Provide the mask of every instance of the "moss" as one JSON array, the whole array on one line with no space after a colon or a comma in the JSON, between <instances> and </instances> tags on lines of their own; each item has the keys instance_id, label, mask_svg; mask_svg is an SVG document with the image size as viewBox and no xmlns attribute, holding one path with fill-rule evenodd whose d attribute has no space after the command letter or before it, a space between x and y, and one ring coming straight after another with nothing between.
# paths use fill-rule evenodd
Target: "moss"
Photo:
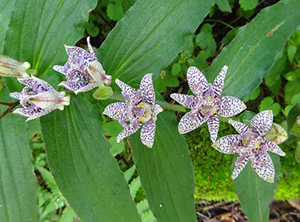
<instances>
[{"instance_id":1,"label":"moss","mask_svg":"<svg viewBox=\"0 0 300 222\"><path fill-rule=\"evenodd\" d=\"M230 168L234 157L234 155L228 155L222 154L216 150L211 145L211 143L206 123L201 127L185 135L191 155L195 174L195 198L200 199L205 199L213 201L218 201L222 200L229 201L233 201L238 199L234 191ZM281 180L275 194L275 199L295 199L300 198L300 165L295 158L295 150L296 142L290 143L286 142L279 146L287 153L286 157L281 157ZM233 127L226 123L220 121L219 138L231 134L237 134Z\"/></svg>"}]
</instances>

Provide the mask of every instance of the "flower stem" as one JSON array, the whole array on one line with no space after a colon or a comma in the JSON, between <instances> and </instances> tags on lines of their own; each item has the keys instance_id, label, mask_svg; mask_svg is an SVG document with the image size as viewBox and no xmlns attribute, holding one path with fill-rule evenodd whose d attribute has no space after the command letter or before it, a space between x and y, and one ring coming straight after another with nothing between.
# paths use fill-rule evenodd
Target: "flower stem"
<instances>
[{"instance_id":1,"label":"flower stem","mask_svg":"<svg viewBox=\"0 0 300 222\"><path fill-rule=\"evenodd\" d=\"M182 105L177 105L171 104L161 101L156 101L156 104L160 105L163 109L169 110L182 112L186 112L186 111L185 107L181 106ZM124 101L124 97L121 94L115 93L110 97L115 99L117 100Z\"/></svg>"},{"instance_id":2,"label":"flower stem","mask_svg":"<svg viewBox=\"0 0 300 222\"><path fill-rule=\"evenodd\" d=\"M222 24L232 29L234 29L236 28L227 23L221 20L215 19L205 19L205 21L210 22L217 22Z\"/></svg>"}]
</instances>

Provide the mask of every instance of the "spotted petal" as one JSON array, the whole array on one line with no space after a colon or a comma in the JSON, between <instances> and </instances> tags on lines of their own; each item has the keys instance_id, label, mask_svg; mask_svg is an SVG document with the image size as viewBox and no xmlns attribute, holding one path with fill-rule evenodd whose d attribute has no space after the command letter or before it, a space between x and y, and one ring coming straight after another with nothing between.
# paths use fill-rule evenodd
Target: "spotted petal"
<instances>
[{"instance_id":1,"label":"spotted petal","mask_svg":"<svg viewBox=\"0 0 300 222\"><path fill-rule=\"evenodd\" d=\"M76 94L78 94L80 92L85 92L90 90L96 87L97 86L97 82L88 83L86 82L79 82L81 81L76 82L64 81L60 83L59 86L62 86L67 89L74 92Z\"/></svg>"},{"instance_id":2,"label":"spotted petal","mask_svg":"<svg viewBox=\"0 0 300 222\"><path fill-rule=\"evenodd\" d=\"M128 111L128 107L126 103L120 102L115 102L117 103L113 103L107 106L106 107L103 113L105 115L109 116L111 118L124 121L128 121L129 120Z\"/></svg>"},{"instance_id":3,"label":"spotted petal","mask_svg":"<svg viewBox=\"0 0 300 222\"><path fill-rule=\"evenodd\" d=\"M277 154L281 156L285 156L286 155L278 145L273 142L267 141L266 145L268 146L268 151L270 151Z\"/></svg>"},{"instance_id":4,"label":"spotted petal","mask_svg":"<svg viewBox=\"0 0 300 222\"><path fill-rule=\"evenodd\" d=\"M228 122L230 124L235 128L238 133L242 135L243 134L249 129L247 125L243 123L241 123L237 121L235 121L231 119L229 119Z\"/></svg>"},{"instance_id":5,"label":"spotted petal","mask_svg":"<svg viewBox=\"0 0 300 222\"><path fill-rule=\"evenodd\" d=\"M238 146L239 142L239 140L240 136L238 135L227 135L229 136L225 136L215 141L212 146L216 149L222 153L229 154L235 153L236 147Z\"/></svg>"},{"instance_id":6,"label":"spotted petal","mask_svg":"<svg viewBox=\"0 0 300 222\"><path fill-rule=\"evenodd\" d=\"M234 97L229 96L225 96L220 99L221 103L221 104L218 111L219 116L228 117L234 116L246 109L246 105L240 100Z\"/></svg>"},{"instance_id":7,"label":"spotted petal","mask_svg":"<svg viewBox=\"0 0 300 222\"><path fill-rule=\"evenodd\" d=\"M192 95L189 95L181 94L174 93L170 95L170 97L183 106L191 109L195 108L199 106L201 106L202 101L200 102L198 98Z\"/></svg>"},{"instance_id":8,"label":"spotted petal","mask_svg":"<svg viewBox=\"0 0 300 222\"><path fill-rule=\"evenodd\" d=\"M178 128L180 134L184 134L189 132L199 127L204 122L203 119L199 113L198 111L196 114L191 111L191 112L186 113L182 118L179 123Z\"/></svg>"},{"instance_id":9,"label":"spotted petal","mask_svg":"<svg viewBox=\"0 0 300 222\"><path fill-rule=\"evenodd\" d=\"M213 115L209 118L208 118L207 122L210 135L210 137L213 143L216 139L217 139L219 127L219 120L217 115L215 114Z\"/></svg>"},{"instance_id":10,"label":"spotted petal","mask_svg":"<svg viewBox=\"0 0 300 222\"><path fill-rule=\"evenodd\" d=\"M93 60L97 60L96 54L95 53L90 43L90 36L88 36L87 39L87 44L90 54L90 55Z\"/></svg>"},{"instance_id":11,"label":"spotted petal","mask_svg":"<svg viewBox=\"0 0 300 222\"><path fill-rule=\"evenodd\" d=\"M129 96L130 97L134 95L135 95L136 91L136 90L123 82L121 80L117 79L116 78L115 83L121 88L123 96L124 94ZM131 99L129 98L124 98L127 99Z\"/></svg>"},{"instance_id":12,"label":"spotted petal","mask_svg":"<svg viewBox=\"0 0 300 222\"><path fill-rule=\"evenodd\" d=\"M30 107L23 108L19 108L14 111L13 112L13 113L22 115L28 117L26 120L26 122L30 120L32 120L40 117L47 114L53 110L45 110L34 105L33 106L35 107L30 106Z\"/></svg>"},{"instance_id":13,"label":"spotted petal","mask_svg":"<svg viewBox=\"0 0 300 222\"><path fill-rule=\"evenodd\" d=\"M235 167L232 174L232 179L233 179L237 178L240 173L244 168L248 162L249 161L249 157L245 154L244 153L240 153L235 163Z\"/></svg>"},{"instance_id":14,"label":"spotted petal","mask_svg":"<svg viewBox=\"0 0 300 222\"><path fill-rule=\"evenodd\" d=\"M54 70L61 73L65 75L67 74L67 70L66 66L68 62L65 64L65 66L56 65L54 66L53 67Z\"/></svg>"},{"instance_id":15,"label":"spotted petal","mask_svg":"<svg viewBox=\"0 0 300 222\"><path fill-rule=\"evenodd\" d=\"M216 78L213 83L213 88L215 95L216 98L220 96L222 92L224 86L224 82L225 78L228 68L225 64L221 70L219 74Z\"/></svg>"},{"instance_id":16,"label":"spotted petal","mask_svg":"<svg viewBox=\"0 0 300 222\"><path fill-rule=\"evenodd\" d=\"M156 104L152 106L152 115L154 119L155 120L156 120L156 116L161 112L164 110L163 109L160 105Z\"/></svg>"},{"instance_id":17,"label":"spotted petal","mask_svg":"<svg viewBox=\"0 0 300 222\"><path fill-rule=\"evenodd\" d=\"M147 146L147 147L152 148L154 142L155 130L156 127L155 122L153 119L151 119L143 125L140 136L141 140L142 143Z\"/></svg>"},{"instance_id":18,"label":"spotted petal","mask_svg":"<svg viewBox=\"0 0 300 222\"><path fill-rule=\"evenodd\" d=\"M144 102L149 103L147 104L153 105L155 102L155 94L153 86L152 74L148 73L142 79L140 85L141 95L143 98Z\"/></svg>"},{"instance_id":19,"label":"spotted petal","mask_svg":"<svg viewBox=\"0 0 300 222\"><path fill-rule=\"evenodd\" d=\"M140 123L138 127L134 127L130 124L125 127L123 131L121 131L121 132L117 137L117 141L118 143L125 138L133 134L134 133L141 127L142 123Z\"/></svg>"},{"instance_id":20,"label":"spotted petal","mask_svg":"<svg viewBox=\"0 0 300 222\"><path fill-rule=\"evenodd\" d=\"M34 91L36 91L37 90L36 94L37 93L39 93L38 91L49 91L54 91L54 88L48 83L36 77L32 76L33 77L23 78L18 78L18 81L23 84L29 87Z\"/></svg>"},{"instance_id":21,"label":"spotted petal","mask_svg":"<svg viewBox=\"0 0 300 222\"><path fill-rule=\"evenodd\" d=\"M263 111L254 116L251 122L251 129L255 132L259 134L261 136L265 135L270 129L272 125L273 119L273 117L272 110L265 110L267 111Z\"/></svg>"},{"instance_id":22,"label":"spotted petal","mask_svg":"<svg viewBox=\"0 0 300 222\"><path fill-rule=\"evenodd\" d=\"M262 179L271 183L273 183L275 175L274 166L271 158L267 152L263 153L265 154L254 156L252 156L251 161L252 161L252 165L251 165L253 168Z\"/></svg>"},{"instance_id":23,"label":"spotted petal","mask_svg":"<svg viewBox=\"0 0 300 222\"><path fill-rule=\"evenodd\" d=\"M205 77L200 71L200 70L195 67L192 66L188 68L187 75L187 79L189 86L192 91L196 96L201 97L203 92L207 90L208 84L208 83Z\"/></svg>"}]
</instances>

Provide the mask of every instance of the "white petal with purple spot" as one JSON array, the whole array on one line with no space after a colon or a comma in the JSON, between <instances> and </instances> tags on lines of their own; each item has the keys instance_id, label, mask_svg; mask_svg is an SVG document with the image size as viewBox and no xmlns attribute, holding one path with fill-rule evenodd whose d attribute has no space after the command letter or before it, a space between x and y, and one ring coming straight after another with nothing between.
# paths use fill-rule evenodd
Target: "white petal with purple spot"
<instances>
[{"instance_id":1,"label":"white petal with purple spot","mask_svg":"<svg viewBox=\"0 0 300 222\"><path fill-rule=\"evenodd\" d=\"M210 137L213 143L216 139L217 139L219 127L219 120L217 115L215 114L211 116L210 116L207 121L209 131L210 135Z\"/></svg>"},{"instance_id":2,"label":"white petal with purple spot","mask_svg":"<svg viewBox=\"0 0 300 222\"><path fill-rule=\"evenodd\" d=\"M249 161L249 157L246 155L242 153L240 153L235 163L235 165L232 175L232 179L235 179L240 173L244 168L248 162Z\"/></svg>"},{"instance_id":3,"label":"white petal with purple spot","mask_svg":"<svg viewBox=\"0 0 300 222\"><path fill-rule=\"evenodd\" d=\"M216 78L213 83L213 88L215 95L216 98L220 96L222 92L224 86L224 82L225 78L228 68L225 64L221 70L219 74Z\"/></svg>"},{"instance_id":4,"label":"white petal with purple spot","mask_svg":"<svg viewBox=\"0 0 300 222\"><path fill-rule=\"evenodd\" d=\"M236 150L239 143L240 136L238 135L229 135L224 137L223 137L215 141L212 146L216 149L222 153L228 154L232 154L235 153Z\"/></svg>"},{"instance_id":5,"label":"white petal with purple spot","mask_svg":"<svg viewBox=\"0 0 300 222\"><path fill-rule=\"evenodd\" d=\"M151 119L143 125L140 136L141 140L142 143L146 146L150 148L152 148L154 142L155 132L156 124L155 126L155 121L152 119Z\"/></svg>"},{"instance_id":6,"label":"white petal with purple spot","mask_svg":"<svg viewBox=\"0 0 300 222\"><path fill-rule=\"evenodd\" d=\"M195 95L199 97L202 96L203 91L204 91L207 89L208 85L208 83L205 77L200 71L198 68L191 66L187 71L187 78L188 84L190 88Z\"/></svg>"},{"instance_id":7,"label":"white petal with purple spot","mask_svg":"<svg viewBox=\"0 0 300 222\"><path fill-rule=\"evenodd\" d=\"M254 116L251 122L251 129L257 133L261 136L265 135L270 129L272 125L273 119L273 117L272 110L265 110L267 111L263 111Z\"/></svg>"},{"instance_id":8,"label":"white petal with purple spot","mask_svg":"<svg viewBox=\"0 0 300 222\"><path fill-rule=\"evenodd\" d=\"M178 126L178 130L180 134L184 134L189 132L199 127L204 122L202 117L196 113L196 114L192 112L189 112L185 114L181 119Z\"/></svg>"},{"instance_id":9,"label":"white petal with purple spot","mask_svg":"<svg viewBox=\"0 0 300 222\"><path fill-rule=\"evenodd\" d=\"M146 74L142 79L140 84L141 94L143 98L144 102L145 102L151 105L154 105L155 101L155 94L153 86L152 75L152 74L148 73L150 74Z\"/></svg>"},{"instance_id":10,"label":"white petal with purple spot","mask_svg":"<svg viewBox=\"0 0 300 222\"><path fill-rule=\"evenodd\" d=\"M241 112L246 109L246 105L240 100L234 97L229 96L225 96L220 98L221 103L219 107L218 113L220 116L227 117L235 116Z\"/></svg>"},{"instance_id":11,"label":"white petal with purple spot","mask_svg":"<svg viewBox=\"0 0 300 222\"><path fill-rule=\"evenodd\" d=\"M136 128L131 125L132 124L127 125L127 127L125 127L123 131L121 131L119 135L117 137L117 141L118 143L125 138L131 135L137 131L140 127L142 124L141 122L139 126L139 127Z\"/></svg>"},{"instance_id":12,"label":"white petal with purple spot","mask_svg":"<svg viewBox=\"0 0 300 222\"><path fill-rule=\"evenodd\" d=\"M198 107L201 105L202 101L200 102L198 98L192 95L189 95L181 94L174 93L170 95L170 97L183 106L192 109Z\"/></svg>"},{"instance_id":13,"label":"white petal with purple spot","mask_svg":"<svg viewBox=\"0 0 300 222\"><path fill-rule=\"evenodd\" d=\"M251 159L252 163L252 167L262 179L271 183L273 183L274 182L275 172L273 163L271 158L267 152L266 151L263 155L253 156Z\"/></svg>"},{"instance_id":14,"label":"white petal with purple spot","mask_svg":"<svg viewBox=\"0 0 300 222\"><path fill-rule=\"evenodd\" d=\"M229 119L228 122L230 124L234 127L239 134L243 134L248 130L249 130L248 126L246 124L236 121L235 121L231 119Z\"/></svg>"},{"instance_id":15,"label":"white petal with purple spot","mask_svg":"<svg viewBox=\"0 0 300 222\"><path fill-rule=\"evenodd\" d=\"M115 102L117 103L113 103L107 106L106 107L103 113L105 115L109 116L111 118L124 121L128 121L129 120L128 111L128 107L126 103L120 102Z\"/></svg>"},{"instance_id":16,"label":"white petal with purple spot","mask_svg":"<svg viewBox=\"0 0 300 222\"><path fill-rule=\"evenodd\" d=\"M273 142L267 141L268 151L275 153L281 156L285 156L286 155L278 145Z\"/></svg>"}]
</instances>

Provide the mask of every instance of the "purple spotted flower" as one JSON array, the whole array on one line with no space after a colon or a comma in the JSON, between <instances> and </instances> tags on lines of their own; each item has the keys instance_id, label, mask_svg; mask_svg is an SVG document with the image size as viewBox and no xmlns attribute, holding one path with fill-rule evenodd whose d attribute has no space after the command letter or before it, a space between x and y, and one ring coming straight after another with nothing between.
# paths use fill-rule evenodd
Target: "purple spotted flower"
<instances>
[{"instance_id":1,"label":"purple spotted flower","mask_svg":"<svg viewBox=\"0 0 300 222\"><path fill-rule=\"evenodd\" d=\"M73 91L76 94L80 92L85 92L90 90L96 87L100 87L104 86L104 83L110 85L111 81L111 76L105 75L105 71L100 63L97 59L95 52L93 50L88 37L87 40L88 48L90 53L79 47L73 46L65 46L67 53L69 57L67 61L64 66L54 65L53 69L65 75L67 80L60 83L59 85L64 87L69 90Z\"/></svg>"},{"instance_id":2,"label":"purple spotted flower","mask_svg":"<svg viewBox=\"0 0 300 222\"><path fill-rule=\"evenodd\" d=\"M229 122L238 132L241 135L229 135L221 138L216 141L212 146L219 151L227 154L240 153L235 163L235 167L232 175L232 179L235 179L244 168L250 159L252 163L251 166L263 180L273 183L275 174L274 167L270 156L267 151L275 153L281 156L285 156L285 154L278 145L274 142L269 141L263 137L271 128L273 119L273 115L271 110L259 112L252 120L250 129L246 124L231 120Z\"/></svg>"},{"instance_id":3,"label":"purple spotted flower","mask_svg":"<svg viewBox=\"0 0 300 222\"><path fill-rule=\"evenodd\" d=\"M207 122L210 135L212 141L216 141L219 127L219 120L217 114L223 117L230 117L236 115L246 109L246 105L240 100L234 97L228 96L220 97L224 85L224 81L227 71L228 67L224 66L221 71L212 84L208 83L204 75L195 67L190 67L187 72L187 79L189 86L192 91L196 96L191 95L177 94L171 94L171 98L179 103L184 106L192 110L183 116L179 123L178 129L180 134L184 134L189 132L199 127L205 122Z\"/></svg>"},{"instance_id":4,"label":"purple spotted flower","mask_svg":"<svg viewBox=\"0 0 300 222\"><path fill-rule=\"evenodd\" d=\"M65 96L65 92L57 92L51 85L44 81L38 78L32 76L27 78L18 79L19 82L25 85L25 86L21 92L10 93L10 97L20 100L20 104L24 107L16 109L13 113L16 113L28 117L26 121L34 119L47 114L55 109L63 110L65 105L69 105L70 98L67 96Z\"/></svg>"},{"instance_id":5,"label":"purple spotted flower","mask_svg":"<svg viewBox=\"0 0 300 222\"><path fill-rule=\"evenodd\" d=\"M134 133L142 126L140 137L143 144L150 148L152 148L154 142L155 130L155 122L159 113L163 111L163 110L159 105L155 104L155 94L153 86L152 78L151 74L146 74L142 79L140 85L140 89L136 90L121 81L117 79L116 84L122 89L122 94L125 98L125 102L118 102L108 105L102 113L114 119L117 119L124 128L124 130L118 135L117 140L118 144L122 139Z\"/></svg>"}]
</instances>

